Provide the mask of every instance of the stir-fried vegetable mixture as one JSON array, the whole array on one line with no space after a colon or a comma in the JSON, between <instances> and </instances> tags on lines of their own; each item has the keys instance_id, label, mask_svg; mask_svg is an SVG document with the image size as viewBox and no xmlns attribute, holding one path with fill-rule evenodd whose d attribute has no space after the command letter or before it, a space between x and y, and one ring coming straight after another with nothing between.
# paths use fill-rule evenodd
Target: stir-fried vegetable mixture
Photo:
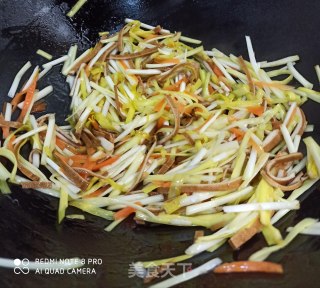
<instances>
[{"instance_id":1,"label":"stir-fried vegetable mixture","mask_svg":"<svg viewBox=\"0 0 320 288\"><path fill-rule=\"evenodd\" d=\"M8 94L13 99L5 105L5 112L0 118L4 141L0 153L13 166L10 170L0 163L1 191L7 194L10 190L7 181L60 198L58 221L62 221L69 205L113 222L105 229L110 231L132 214L139 225L148 222L180 226L201 226L214 232L206 236L200 235L182 256L156 261L159 265L182 261L204 251L214 251L228 240L233 249L237 249L257 233L262 232L270 248L254 254L249 260L262 261L272 252L285 246L302 230L314 224L315 220L309 219L293 228L286 239L273 224L290 210L299 209L298 197L318 180L320 173L320 147L310 136L303 139L307 147L307 157L298 151L304 132L314 129L307 122L304 112L300 107L308 98L320 103L320 93L312 90L312 84L297 71L294 65L299 59L297 55L271 62L257 62L250 38L246 37L249 59L225 54L216 49L205 51L200 41L183 36L180 32L172 33L167 30L127 19L127 24L116 34L101 33L101 40L94 46L77 57L77 45L72 46L67 54L44 65L42 72L37 65L27 82L18 90L21 78L31 66L30 61L19 71ZM39 91L37 87L41 77L58 63L63 63L62 72L70 85L71 111L67 118L70 125L58 126L54 114L47 114L36 119L32 112L46 109L42 98L51 93L55 87L49 86ZM283 271L277 266L255 265L249 262L248 271ZM23 157L21 151L26 144L32 148L28 158ZM245 270L237 264L231 264L236 272ZM294 77L303 87L293 86ZM220 268L219 272L230 272L230 268ZM142 263L142 269L149 263Z\"/></svg>"}]
</instances>

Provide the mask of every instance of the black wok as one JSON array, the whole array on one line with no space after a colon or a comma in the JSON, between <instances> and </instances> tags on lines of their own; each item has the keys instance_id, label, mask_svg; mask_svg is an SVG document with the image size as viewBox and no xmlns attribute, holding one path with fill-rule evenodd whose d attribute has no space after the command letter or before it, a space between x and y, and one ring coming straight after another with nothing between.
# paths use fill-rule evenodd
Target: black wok
<instances>
[{"instance_id":1,"label":"black wok","mask_svg":"<svg viewBox=\"0 0 320 288\"><path fill-rule=\"evenodd\" d=\"M1 0L0 5L0 101L4 102L14 76L19 69L27 60L31 60L33 64L44 63L44 59L34 53L40 48L51 53L56 57L64 55L71 44L77 43L80 50L84 50L96 41L98 32L107 30L112 32L120 28L125 17L137 19L150 24L159 24L172 30L183 31L186 35L203 40L205 47L210 48L215 47L226 52L247 57L244 36L250 34L258 60L273 60L289 55L300 54L302 61L296 67L313 83L317 82L313 66L320 63L320 40L319 36L320 20L320 2L315 0L311 1L257 1L238 1L234 0L216 1L177 0L163 1L156 0L150 1L137 0L115 1L107 1L89 0L72 21L65 14L75 1L45 0L35 0L17 1ZM86 214L86 221L66 219L60 226L56 224L57 201L46 195L13 187L13 193L9 196L0 195L0 257L15 258L27 258L31 261L37 258L64 258L77 256L83 258L101 258L103 263L96 267L96 275L37 275L33 273L16 275L12 270L0 268L0 287L143 287L141 278L128 278L129 263L139 260L149 260L180 255L192 241L195 229L159 226L155 227L136 227L130 219L109 234L102 229L108 224L103 220ZM294 242L282 251L271 256L269 259L284 264L285 274L281 276L249 275L237 275L217 276L211 273L183 284L182 287L319 287L320 275L320 237L299 236ZM41 85L53 84L55 93L47 98L49 112L55 112L61 125L68 112L69 99L66 95L68 90L57 66L46 78ZM301 210L289 214L278 225L284 232L284 227L291 226L307 216L320 218L320 191L315 187L304 195ZM245 259L254 251L265 245L262 237L256 236L238 252L233 252L227 244L213 253L205 253L198 256L192 261L194 267L218 255L224 260ZM315 124L316 129L312 134L319 143L320 138L319 131L320 126L319 105L311 101L303 106L310 124Z\"/></svg>"}]
</instances>

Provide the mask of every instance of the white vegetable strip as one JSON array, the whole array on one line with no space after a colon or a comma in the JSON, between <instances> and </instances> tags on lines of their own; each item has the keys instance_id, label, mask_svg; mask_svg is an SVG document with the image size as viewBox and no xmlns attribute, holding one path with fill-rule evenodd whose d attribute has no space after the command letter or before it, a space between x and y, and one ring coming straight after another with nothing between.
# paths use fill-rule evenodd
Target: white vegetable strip
<instances>
[{"instance_id":1,"label":"white vegetable strip","mask_svg":"<svg viewBox=\"0 0 320 288\"><path fill-rule=\"evenodd\" d=\"M259 63L261 68L266 68L278 66L285 65L290 62L295 62L300 60L300 57L297 55L293 55L295 56L291 56L280 59L275 61L267 62L268 61L261 62Z\"/></svg>"},{"instance_id":2,"label":"white vegetable strip","mask_svg":"<svg viewBox=\"0 0 320 288\"><path fill-rule=\"evenodd\" d=\"M204 133L212 124L219 116L220 114L221 116L222 110L218 110L210 119L210 120L205 123L205 125L203 125L199 131L200 133Z\"/></svg>"},{"instance_id":3,"label":"white vegetable strip","mask_svg":"<svg viewBox=\"0 0 320 288\"><path fill-rule=\"evenodd\" d=\"M217 195L216 194L215 192L196 192L198 193L193 193L193 194L182 199L181 198L180 205L181 207L188 206L193 204L198 203L211 198Z\"/></svg>"},{"instance_id":4,"label":"white vegetable strip","mask_svg":"<svg viewBox=\"0 0 320 288\"><path fill-rule=\"evenodd\" d=\"M295 151L295 147L293 143L288 130L283 123L280 127L280 129L282 133L284 139L287 145L287 146L289 153L294 153Z\"/></svg>"},{"instance_id":5,"label":"white vegetable strip","mask_svg":"<svg viewBox=\"0 0 320 288\"><path fill-rule=\"evenodd\" d=\"M112 143L106 139L102 137L98 137L103 148L108 151L112 150L114 147L113 143Z\"/></svg>"},{"instance_id":6,"label":"white vegetable strip","mask_svg":"<svg viewBox=\"0 0 320 288\"><path fill-rule=\"evenodd\" d=\"M263 248L252 255L251 255L249 259L251 261L264 261L270 254L279 250L283 248L293 241L292 240L299 234L299 233L315 223L317 221L316 220L309 218L305 218L305 219L299 222L286 237L285 239L278 244L273 246Z\"/></svg>"},{"instance_id":7,"label":"white vegetable strip","mask_svg":"<svg viewBox=\"0 0 320 288\"><path fill-rule=\"evenodd\" d=\"M89 62L88 67L90 70L93 66L103 54L103 53L111 47L114 43L115 42L110 42L101 49L99 51L91 61Z\"/></svg>"},{"instance_id":8,"label":"white vegetable strip","mask_svg":"<svg viewBox=\"0 0 320 288\"><path fill-rule=\"evenodd\" d=\"M47 156L48 150L50 151L50 147L51 149L53 138L55 141L55 131L54 133L55 127L55 116L54 114L50 114L48 122L48 125L46 134L45 139L43 145L43 149L41 159L41 163L42 165L46 164L47 157L49 159ZM55 143L54 144L55 146Z\"/></svg>"},{"instance_id":9,"label":"white vegetable strip","mask_svg":"<svg viewBox=\"0 0 320 288\"><path fill-rule=\"evenodd\" d=\"M47 60L51 60L52 59L52 55L51 55L48 53L40 49L39 48L36 52L37 54L47 59Z\"/></svg>"},{"instance_id":10,"label":"white vegetable strip","mask_svg":"<svg viewBox=\"0 0 320 288\"><path fill-rule=\"evenodd\" d=\"M297 199L299 197L305 192L311 188L319 179L319 178L315 179L312 179L306 180L304 184L299 188L293 191L287 199L288 201L292 201ZM272 218L271 219L271 224L275 224L278 221L290 211L289 209L284 209L286 210L281 210L274 214Z\"/></svg>"},{"instance_id":11,"label":"white vegetable strip","mask_svg":"<svg viewBox=\"0 0 320 288\"><path fill-rule=\"evenodd\" d=\"M13 82L8 93L8 96L12 98L13 98L16 93L19 84L21 80L21 79L28 69L32 66L30 61L28 61L18 72L15 77Z\"/></svg>"},{"instance_id":12,"label":"white vegetable strip","mask_svg":"<svg viewBox=\"0 0 320 288\"><path fill-rule=\"evenodd\" d=\"M316 65L315 68L316 73L318 80L319 84L320 82L320 66L318 65Z\"/></svg>"},{"instance_id":13,"label":"white vegetable strip","mask_svg":"<svg viewBox=\"0 0 320 288\"><path fill-rule=\"evenodd\" d=\"M231 83L236 83L234 79L232 77L226 70L223 66L218 60L217 58L213 57L212 58L213 62L217 65L220 70L229 81L231 81Z\"/></svg>"},{"instance_id":14,"label":"white vegetable strip","mask_svg":"<svg viewBox=\"0 0 320 288\"><path fill-rule=\"evenodd\" d=\"M129 75L133 74L138 75L152 75L161 74L162 72L161 70L155 69L127 69L125 70Z\"/></svg>"},{"instance_id":15,"label":"white vegetable strip","mask_svg":"<svg viewBox=\"0 0 320 288\"><path fill-rule=\"evenodd\" d=\"M146 68L159 68L168 67L176 65L176 63L171 63L155 64L154 63L150 64L152 63L148 63L144 66L146 66Z\"/></svg>"},{"instance_id":16,"label":"white vegetable strip","mask_svg":"<svg viewBox=\"0 0 320 288\"><path fill-rule=\"evenodd\" d=\"M253 49L251 40L249 36L245 36L248 52L249 57L252 67L257 75L260 73L258 73L260 68L256 61L255 56L254 50Z\"/></svg>"},{"instance_id":17,"label":"white vegetable strip","mask_svg":"<svg viewBox=\"0 0 320 288\"><path fill-rule=\"evenodd\" d=\"M75 61L75 59L77 51L77 45L74 45L70 47L67 55L68 57L65 61L63 66L61 72L63 75L67 75L66 71L69 65Z\"/></svg>"},{"instance_id":18,"label":"white vegetable strip","mask_svg":"<svg viewBox=\"0 0 320 288\"><path fill-rule=\"evenodd\" d=\"M63 75L65 75L69 74L74 66L82 61L82 59L83 59L92 51L89 49L87 50L80 55L76 60L71 63L70 63L68 67L66 67L64 72Z\"/></svg>"},{"instance_id":19,"label":"white vegetable strip","mask_svg":"<svg viewBox=\"0 0 320 288\"><path fill-rule=\"evenodd\" d=\"M294 148L294 152L298 152L299 146L301 140L301 136L298 134L296 135L295 136L293 142Z\"/></svg>"},{"instance_id":20,"label":"white vegetable strip","mask_svg":"<svg viewBox=\"0 0 320 288\"><path fill-rule=\"evenodd\" d=\"M12 111L12 107L11 103L8 103L7 101L6 105L4 119L7 121L11 121Z\"/></svg>"},{"instance_id":21,"label":"white vegetable strip","mask_svg":"<svg viewBox=\"0 0 320 288\"><path fill-rule=\"evenodd\" d=\"M246 180L250 179L252 176L254 172L254 168L256 163L257 157L257 153L256 149L251 149L251 150L248 162L243 175L243 179Z\"/></svg>"},{"instance_id":22,"label":"white vegetable strip","mask_svg":"<svg viewBox=\"0 0 320 288\"><path fill-rule=\"evenodd\" d=\"M204 210L206 210L212 208L217 207L235 200L249 194L253 189L253 187L249 186L239 191L233 192L225 196L219 197L207 202L204 202L199 204L191 205L186 208L186 215L190 215L198 213Z\"/></svg>"},{"instance_id":23,"label":"white vegetable strip","mask_svg":"<svg viewBox=\"0 0 320 288\"><path fill-rule=\"evenodd\" d=\"M295 110L297 106L297 104L298 103L294 102L292 103L291 104L289 110L288 110L285 118L283 122L283 125L287 126L290 119L292 115L292 114Z\"/></svg>"},{"instance_id":24,"label":"white vegetable strip","mask_svg":"<svg viewBox=\"0 0 320 288\"><path fill-rule=\"evenodd\" d=\"M153 26L140 22L140 26L143 28L150 30L152 30L156 27L154 26ZM135 21L135 20L128 18L126 18L125 21L125 23L130 23ZM161 29L160 32L163 33L170 33L170 31L165 29Z\"/></svg>"},{"instance_id":25,"label":"white vegetable strip","mask_svg":"<svg viewBox=\"0 0 320 288\"><path fill-rule=\"evenodd\" d=\"M253 211L254 211L275 210L273 211L285 209L294 210L296 210L300 208L300 206L299 201L295 200L288 202L287 201L283 202L266 202L254 203L250 203L235 205L226 206L222 207L224 212L227 213L235 213Z\"/></svg>"},{"instance_id":26,"label":"white vegetable strip","mask_svg":"<svg viewBox=\"0 0 320 288\"><path fill-rule=\"evenodd\" d=\"M288 62L287 65L289 70L297 81L298 81L305 87L311 89L313 88L313 84L311 83L302 76L295 68L292 63L293 62Z\"/></svg>"},{"instance_id":27,"label":"white vegetable strip","mask_svg":"<svg viewBox=\"0 0 320 288\"><path fill-rule=\"evenodd\" d=\"M50 66L44 69L39 73L38 80L40 79L52 69L52 66Z\"/></svg>"},{"instance_id":28,"label":"white vegetable strip","mask_svg":"<svg viewBox=\"0 0 320 288\"><path fill-rule=\"evenodd\" d=\"M311 235L313 235L320 236L320 223L318 222L316 222L316 223L306 228L300 232L300 234ZM289 232L290 232L295 228L293 227L288 227L286 231Z\"/></svg>"},{"instance_id":29,"label":"white vegetable strip","mask_svg":"<svg viewBox=\"0 0 320 288\"><path fill-rule=\"evenodd\" d=\"M307 124L306 128L304 132L313 132L314 130L314 125L310 125L312 124L308 125Z\"/></svg>"},{"instance_id":30,"label":"white vegetable strip","mask_svg":"<svg viewBox=\"0 0 320 288\"><path fill-rule=\"evenodd\" d=\"M50 67L52 67L61 63L67 60L69 56L67 55L65 55L52 61L44 64L42 66L44 69Z\"/></svg>"}]
</instances>

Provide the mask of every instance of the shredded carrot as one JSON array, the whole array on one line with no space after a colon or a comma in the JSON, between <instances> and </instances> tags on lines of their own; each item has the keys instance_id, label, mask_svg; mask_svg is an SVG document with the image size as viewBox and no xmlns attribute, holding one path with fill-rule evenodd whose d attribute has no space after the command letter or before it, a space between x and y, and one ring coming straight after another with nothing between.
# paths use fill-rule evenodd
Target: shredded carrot
<instances>
[{"instance_id":1,"label":"shredded carrot","mask_svg":"<svg viewBox=\"0 0 320 288\"><path fill-rule=\"evenodd\" d=\"M92 155L96 152L96 149L93 147L87 147L87 154L91 156Z\"/></svg>"},{"instance_id":2,"label":"shredded carrot","mask_svg":"<svg viewBox=\"0 0 320 288\"><path fill-rule=\"evenodd\" d=\"M86 155L74 155L70 156L70 159L75 163L84 163L88 161L88 156Z\"/></svg>"},{"instance_id":3,"label":"shredded carrot","mask_svg":"<svg viewBox=\"0 0 320 288\"><path fill-rule=\"evenodd\" d=\"M213 71L218 77L223 76L224 76L224 75L219 68L215 65Z\"/></svg>"},{"instance_id":4,"label":"shredded carrot","mask_svg":"<svg viewBox=\"0 0 320 288\"><path fill-rule=\"evenodd\" d=\"M99 197L102 193L106 191L106 187L103 187L89 194L82 197L83 198L90 198Z\"/></svg>"},{"instance_id":5,"label":"shredded carrot","mask_svg":"<svg viewBox=\"0 0 320 288\"><path fill-rule=\"evenodd\" d=\"M215 91L211 85L208 85L208 90L210 94L214 93Z\"/></svg>"},{"instance_id":6,"label":"shredded carrot","mask_svg":"<svg viewBox=\"0 0 320 288\"><path fill-rule=\"evenodd\" d=\"M35 91L38 78L38 73L37 73L32 81L31 85L28 88L26 92L26 96L25 98L23 107L19 116L17 120L17 121L22 122L24 118L27 113L30 106L32 102L33 96L34 98L34 93Z\"/></svg>"},{"instance_id":7,"label":"shredded carrot","mask_svg":"<svg viewBox=\"0 0 320 288\"><path fill-rule=\"evenodd\" d=\"M185 109L185 105L178 101L172 97L172 99L176 106L180 114L184 114Z\"/></svg>"},{"instance_id":8,"label":"shredded carrot","mask_svg":"<svg viewBox=\"0 0 320 288\"><path fill-rule=\"evenodd\" d=\"M127 217L136 211L136 208L134 208L130 206L126 207L118 211L114 214L114 219L117 220L123 219ZM134 203L141 206L141 203L139 202Z\"/></svg>"},{"instance_id":9,"label":"shredded carrot","mask_svg":"<svg viewBox=\"0 0 320 288\"><path fill-rule=\"evenodd\" d=\"M3 137L5 139L9 136L10 132L10 128L8 127L2 127Z\"/></svg>"},{"instance_id":10,"label":"shredded carrot","mask_svg":"<svg viewBox=\"0 0 320 288\"><path fill-rule=\"evenodd\" d=\"M125 61L123 60L119 60L120 65L125 69L128 69L129 67Z\"/></svg>"},{"instance_id":11,"label":"shredded carrot","mask_svg":"<svg viewBox=\"0 0 320 288\"><path fill-rule=\"evenodd\" d=\"M190 107L185 107L184 110L184 114L190 115L194 108L195 107L190 106L192 107L188 106ZM201 112L203 110L201 108L197 107L196 106L195 111L197 111Z\"/></svg>"},{"instance_id":12,"label":"shredded carrot","mask_svg":"<svg viewBox=\"0 0 320 288\"><path fill-rule=\"evenodd\" d=\"M247 107L247 110L251 113L257 116L261 116L264 112L264 107L259 105L255 106Z\"/></svg>"},{"instance_id":13,"label":"shredded carrot","mask_svg":"<svg viewBox=\"0 0 320 288\"><path fill-rule=\"evenodd\" d=\"M230 128L229 131L234 134L235 134L238 141L243 139L245 132L240 129L233 127L235 128Z\"/></svg>"},{"instance_id":14,"label":"shredded carrot","mask_svg":"<svg viewBox=\"0 0 320 288\"><path fill-rule=\"evenodd\" d=\"M165 99L162 99L161 101L154 106L154 110L157 112L159 112L162 108L165 103Z\"/></svg>"},{"instance_id":15,"label":"shredded carrot","mask_svg":"<svg viewBox=\"0 0 320 288\"><path fill-rule=\"evenodd\" d=\"M240 273L244 272L246 273L250 272L271 273L283 274L283 269L282 265L270 262L264 261L259 262L253 261L235 261L237 262L224 263L220 265L214 269L214 273Z\"/></svg>"},{"instance_id":16,"label":"shredded carrot","mask_svg":"<svg viewBox=\"0 0 320 288\"><path fill-rule=\"evenodd\" d=\"M162 158L162 155L160 153L156 153L151 155L150 154L150 158L155 159Z\"/></svg>"},{"instance_id":17,"label":"shredded carrot","mask_svg":"<svg viewBox=\"0 0 320 288\"><path fill-rule=\"evenodd\" d=\"M153 181L154 184L158 186L163 188L167 188L171 187L171 182L156 181Z\"/></svg>"},{"instance_id":18,"label":"shredded carrot","mask_svg":"<svg viewBox=\"0 0 320 288\"><path fill-rule=\"evenodd\" d=\"M95 164L95 162L94 161L90 161L88 155L75 155L70 157L71 161L72 159L72 167L84 168L88 170L92 170L94 168Z\"/></svg>"},{"instance_id":19,"label":"shredded carrot","mask_svg":"<svg viewBox=\"0 0 320 288\"><path fill-rule=\"evenodd\" d=\"M26 92L28 91L24 90L20 92L15 95L11 102L12 107L12 111L13 113L16 109L18 104L23 101L23 98L24 94L28 93Z\"/></svg>"},{"instance_id":20,"label":"shredded carrot","mask_svg":"<svg viewBox=\"0 0 320 288\"><path fill-rule=\"evenodd\" d=\"M94 129L99 130L99 126L98 122L94 119L89 119L89 120L92 125Z\"/></svg>"},{"instance_id":21,"label":"shredded carrot","mask_svg":"<svg viewBox=\"0 0 320 288\"><path fill-rule=\"evenodd\" d=\"M120 156L116 155L100 163L95 164L93 168L92 167L93 171L96 171L105 166L111 165L113 163L120 158Z\"/></svg>"},{"instance_id":22,"label":"shredded carrot","mask_svg":"<svg viewBox=\"0 0 320 288\"><path fill-rule=\"evenodd\" d=\"M164 88L164 90L171 91L179 91L181 83L183 82L187 82L187 79L188 78L184 77L175 83Z\"/></svg>"},{"instance_id":23,"label":"shredded carrot","mask_svg":"<svg viewBox=\"0 0 320 288\"><path fill-rule=\"evenodd\" d=\"M165 118L161 117L160 117L157 122L157 129L159 129L163 127L164 126Z\"/></svg>"},{"instance_id":24,"label":"shredded carrot","mask_svg":"<svg viewBox=\"0 0 320 288\"><path fill-rule=\"evenodd\" d=\"M213 61L207 61L207 63L216 75L217 77L224 76L224 75L221 71Z\"/></svg>"},{"instance_id":25,"label":"shredded carrot","mask_svg":"<svg viewBox=\"0 0 320 288\"><path fill-rule=\"evenodd\" d=\"M60 138L56 137L56 145L62 150L66 148L67 146L68 148L68 144L62 140Z\"/></svg>"}]
</instances>

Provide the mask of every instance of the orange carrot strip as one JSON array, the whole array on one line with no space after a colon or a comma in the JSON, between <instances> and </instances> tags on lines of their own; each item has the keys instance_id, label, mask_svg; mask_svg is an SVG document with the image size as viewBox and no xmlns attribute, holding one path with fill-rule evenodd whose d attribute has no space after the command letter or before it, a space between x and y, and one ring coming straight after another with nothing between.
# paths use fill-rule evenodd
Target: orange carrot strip
<instances>
[{"instance_id":1,"label":"orange carrot strip","mask_svg":"<svg viewBox=\"0 0 320 288\"><path fill-rule=\"evenodd\" d=\"M12 108L12 112L14 112L15 111L18 104L23 101L23 97L25 93L26 95L27 91L25 90L23 91L22 91L16 94L12 100L11 102Z\"/></svg>"},{"instance_id":2,"label":"orange carrot strip","mask_svg":"<svg viewBox=\"0 0 320 288\"><path fill-rule=\"evenodd\" d=\"M90 119L90 123L91 123L94 129L99 130L99 125L97 121L93 119Z\"/></svg>"},{"instance_id":3,"label":"orange carrot strip","mask_svg":"<svg viewBox=\"0 0 320 288\"><path fill-rule=\"evenodd\" d=\"M89 194L82 197L83 198L91 198L98 197L105 191L106 191L107 188L105 187L103 187Z\"/></svg>"},{"instance_id":4,"label":"orange carrot strip","mask_svg":"<svg viewBox=\"0 0 320 288\"><path fill-rule=\"evenodd\" d=\"M215 91L211 85L208 85L208 90L210 94L214 93Z\"/></svg>"},{"instance_id":5,"label":"orange carrot strip","mask_svg":"<svg viewBox=\"0 0 320 288\"><path fill-rule=\"evenodd\" d=\"M246 273L250 272L271 273L283 274L283 269L282 265L270 262L264 261L260 262L252 261L238 261L234 262L226 263L220 265L214 269L214 273L240 273L244 272Z\"/></svg>"},{"instance_id":6,"label":"orange carrot strip","mask_svg":"<svg viewBox=\"0 0 320 288\"><path fill-rule=\"evenodd\" d=\"M26 96L25 98L23 107L17 121L22 122L24 118L27 113L32 102L33 96L34 98L34 93L35 91L38 78L38 73L37 73L32 81L31 85L28 87Z\"/></svg>"},{"instance_id":7,"label":"orange carrot strip","mask_svg":"<svg viewBox=\"0 0 320 288\"><path fill-rule=\"evenodd\" d=\"M161 117L160 117L157 122L157 129L159 129L163 127L164 126L165 118Z\"/></svg>"},{"instance_id":8,"label":"orange carrot strip","mask_svg":"<svg viewBox=\"0 0 320 288\"><path fill-rule=\"evenodd\" d=\"M213 61L207 61L207 63L216 75L217 77L224 76L224 75L221 71Z\"/></svg>"},{"instance_id":9,"label":"orange carrot strip","mask_svg":"<svg viewBox=\"0 0 320 288\"><path fill-rule=\"evenodd\" d=\"M247 110L251 113L257 116L261 116L264 112L264 107L259 105L255 106L247 107Z\"/></svg>"},{"instance_id":10,"label":"orange carrot strip","mask_svg":"<svg viewBox=\"0 0 320 288\"><path fill-rule=\"evenodd\" d=\"M154 110L157 112L159 112L162 108L166 101L164 100L166 99L162 99L161 101L154 106Z\"/></svg>"},{"instance_id":11,"label":"orange carrot strip","mask_svg":"<svg viewBox=\"0 0 320 288\"><path fill-rule=\"evenodd\" d=\"M114 155L116 156L113 156L110 158L100 163L95 164L94 168L93 166L93 171L96 171L105 166L111 165L113 163L117 160L118 160L120 156L118 155Z\"/></svg>"},{"instance_id":12,"label":"orange carrot strip","mask_svg":"<svg viewBox=\"0 0 320 288\"><path fill-rule=\"evenodd\" d=\"M64 141L57 137L56 138L56 145L62 150L66 148L67 146L68 148L68 144L64 142Z\"/></svg>"},{"instance_id":13,"label":"orange carrot strip","mask_svg":"<svg viewBox=\"0 0 320 288\"><path fill-rule=\"evenodd\" d=\"M215 65L214 66L213 71L218 77L223 76L224 76L224 75L219 68Z\"/></svg>"},{"instance_id":14,"label":"orange carrot strip","mask_svg":"<svg viewBox=\"0 0 320 288\"><path fill-rule=\"evenodd\" d=\"M175 83L166 87L165 89L164 87L164 90L171 91L179 91L181 83L184 81L184 82L188 82L187 81L186 77L184 77Z\"/></svg>"},{"instance_id":15,"label":"orange carrot strip","mask_svg":"<svg viewBox=\"0 0 320 288\"><path fill-rule=\"evenodd\" d=\"M127 207L126 207L118 211L114 214L114 219L117 220L123 219L127 217L131 214L135 212L136 210L137 209L130 206L129 206ZM139 202L134 203L141 206L141 203Z\"/></svg>"},{"instance_id":16,"label":"orange carrot strip","mask_svg":"<svg viewBox=\"0 0 320 288\"><path fill-rule=\"evenodd\" d=\"M74 156L70 156L70 159L75 162L79 162L83 163L87 161L88 161L88 155L72 155Z\"/></svg>"},{"instance_id":17,"label":"orange carrot strip","mask_svg":"<svg viewBox=\"0 0 320 288\"><path fill-rule=\"evenodd\" d=\"M155 181L152 183L158 186L163 188L167 188L171 187L171 182L156 181Z\"/></svg>"},{"instance_id":18,"label":"orange carrot strip","mask_svg":"<svg viewBox=\"0 0 320 288\"><path fill-rule=\"evenodd\" d=\"M3 134L3 138L5 139L9 136L10 132L10 128L8 127L2 127Z\"/></svg>"},{"instance_id":19,"label":"orange carrot strip","mask_svg":"<svg viewBox=\"0 0 320 288\"><path fill-rule=\"evenodd\" d=\"M234 134L236 135L237 139L238 140L242 140L244 136L245 132L237 128L230 128L229 131Z\"/></svg>"}]
</instances>

